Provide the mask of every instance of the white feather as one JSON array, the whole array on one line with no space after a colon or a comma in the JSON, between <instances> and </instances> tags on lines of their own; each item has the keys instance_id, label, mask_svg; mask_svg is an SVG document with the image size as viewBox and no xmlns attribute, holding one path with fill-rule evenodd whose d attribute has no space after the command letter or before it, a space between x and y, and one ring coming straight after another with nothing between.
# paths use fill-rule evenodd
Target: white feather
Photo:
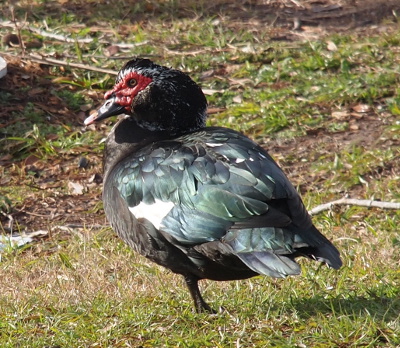
<instances>
[{"instance_id":1,"label":"white feather","mask_svg":"<svg viewBox=\"0 0 400 348\"><path fill-rule=\"evenodd\" d=\"M134 207L129 207L129 209L134 216L138 219L140 218L144 218L148 220L153 224L155 228L159 229L161 225L163 219L171 210L174 206L174 203L170 202L164 202L160 200L156 199L154 204L147 204L142 202L138 205Z\"/></svg>"}]
</instances>

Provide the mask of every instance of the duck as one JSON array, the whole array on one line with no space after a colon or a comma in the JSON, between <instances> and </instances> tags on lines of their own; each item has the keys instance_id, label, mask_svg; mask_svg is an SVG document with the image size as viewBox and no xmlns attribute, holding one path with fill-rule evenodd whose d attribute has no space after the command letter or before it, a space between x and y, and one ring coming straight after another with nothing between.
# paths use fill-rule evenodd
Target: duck
<instances>
[{"instance_id":1,"label":"duck","mask_svg":"<svg viewBox=\"0 0 400 348\"><path fill-rule=\"evenodd\" d=\"M120 115L119 119L108 135L105 144L103 163L104 174L102 198L106 217L115 233L134 250L155 263L183 276L197 312L216 313L203 298L199 288L199 281L205 279L216 281L240 280L262 275L279 278L300 274L301 269L296 260L300 256L327 264L330 268L339 269L342 264L339 251L314 225L298 193L279 166L264 148L243 134L230 128L206 126L207 112L207 101L200 86L182 71L159 65L146 58L134 58L125 64L118 73L114 87L105 94L103 104L83 121L86 126L97 123L110 117Z\"/></svg>"}]
</instances>

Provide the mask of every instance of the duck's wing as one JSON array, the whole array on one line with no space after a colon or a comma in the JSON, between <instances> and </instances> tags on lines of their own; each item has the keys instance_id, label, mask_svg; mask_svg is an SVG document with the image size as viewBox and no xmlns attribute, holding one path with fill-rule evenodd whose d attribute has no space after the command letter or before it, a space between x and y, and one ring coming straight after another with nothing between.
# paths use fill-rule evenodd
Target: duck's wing
<instances>
[{"instance_id":1,"label":"duck's wing","mask_svg":"<svg viewBox=\"0 0 400 348\"><path fill-rule=\"evenodd\" d=\"M155 228L173 237L177 243L193 246L215 241L219 241L227 246L227 250L237 255L248 267L257 272L277 276L299 273L299 267L292 259L300 253L305 253L336 268L340 267L341 263L337 249L315 228L298 194L274 160L260 147L242 134L226 129L213 128L205 131L193 133L173 140L155 143L124 159L112 172L106 185L116 186L133 215L138 219L144 219L151 222ZM270 264L274 265L275 272L268 269Z\"/></svg>"}]
</instances>

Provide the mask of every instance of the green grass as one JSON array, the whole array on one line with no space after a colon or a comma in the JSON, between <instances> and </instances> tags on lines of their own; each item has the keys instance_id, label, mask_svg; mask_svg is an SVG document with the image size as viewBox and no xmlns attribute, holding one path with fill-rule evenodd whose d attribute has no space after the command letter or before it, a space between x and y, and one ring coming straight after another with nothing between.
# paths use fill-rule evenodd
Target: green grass
<instances>
[{"instance_id":1,"label":"green grass","mask_svg":"<svg viewBox=\"0 0 400 348\"><path fill-rule=\"evenodd\" d=\"M21 65L19 69L20 82L0 92L0 160L6 164L0 167L0 231L8 233L7 213L14 216L14 230L48 229L50 234L29 246L18 248L10 246L0 254L0 347L361 347L400 347L400 240L398 230L400 212L358 207L337 207L313 218L318 228L336 244L343 255L344 265L338 272L306 260L301 260L302 276L278 280L262 277L236 282L201 282L202 292L212 307L225 309L217 315L196 314L182 279L140 257L126 246L108 229L91 229L92 216L100 225L105 222L101 207L100 185L88 185L92 176L101 172L102 140L110 128L110 123L95 130L82 130L82 119L101 102L104 91L112 87L114 76L68 67L50 67L30 72L30 67ZM353 31L303 41L285 42L272 41L273 28L263 25L252 27L245 23L232 22L224 16L201 16L204 4L192 2L185 8L180 1L139 2L132 5L118 0L112 8L102 3L66 2L66 10L76 6L79 11L61 11L56 2L37 1L30 7L16 6L16 15L22 19L27 12L30 25L78 39L94 38L90 44L60 42L23 30L25 41L40 37L45 44L37 51L88 65L118 70L125 61L105 56L105 42L141 44L133 48L121 49L120 56L147 56L159 63L187 71L203 88L218 91L207 97L211 108L219 109L209 117L209 124L235 128L266 145L301 193L308 208L348 195L354 198L399 201L400 73L400 28L398 23L388 23L386 33L371 30L369 35ZM69 180L87 184L87 191L73 202L67 188ZM55 216L65 212L65 224L76 218L87 227L61 230L56 227L62 223ZM86 156L90 162L88 169L79 169L76 162ZM360 104L369 106L367 112L355 112ZM24 221L22 213L27 211L33 215ZM31 92L37 87L43 88L37 95ZM330 40L338 49L327 48ZM6 17L9 7L2 5Z\"/></svg>"},{"instance_id":2,"label":"green grass","mask_svg":"<svg viewBox=\"0 0 400 348\"><path fill-rule=\"evenodd\" d=\"M247 281L219 283L203 282L203 293L215 308L224 307L226 311L214 316L193 313L191 301L181 279L136 255L108 230L97 232L82 230L62 241L56 239L40 243L29 249L8 251L2 257L2 273L6 278L18 281L2 285L0 324L2 328L0 339L4 347L22 346L41 347L46 345L61 346L121 346L129 345L179 347L235 347L238 341L241 346L335 346L341 344L351 346L395 346L400 344L399 325L400 304L398 283L400 275L398 271L387 266L398 261L398 239L396 250L391 251L396 233L390 227L390 222L374 235L369 232L364 224L355 224L359 210L354 210L344 221L325 215L320 216L321 223L336 232L336 243L344 253L345 265L339 272L304 261L302 276L279 280L258 277ZM399 218L399 214L391 214L392 222Z\"/></svg>"}]
</instances>

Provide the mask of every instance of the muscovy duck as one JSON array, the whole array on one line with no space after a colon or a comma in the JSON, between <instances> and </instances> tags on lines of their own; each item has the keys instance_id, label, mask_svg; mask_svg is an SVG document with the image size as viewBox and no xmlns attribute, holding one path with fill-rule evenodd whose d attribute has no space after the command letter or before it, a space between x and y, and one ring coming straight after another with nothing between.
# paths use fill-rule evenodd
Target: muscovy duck
<instances>
[{"instance_id":1,"label":"muscovy duck","mask_svg":"<svg viewBox=\"0 0 400 348\"><path fill-rule=\"evenodd\" d=\"M300 268L294 258L304 256L323 262L336 269L342 265L338 250L314 226L297 192L277 164L264 149L244 135L231 129L205 126L207 102L201 89L186 73L155 64L147 59L136 58L128 62L119 72L114 88L105 94L105 103L84 121L86 125L120 114L126 114L113 128L107 139L104 157L104 180L103 197L105 213L112 227L125 242L142 255L184 277L197 311L214 312L201 296L198 285L200 279L223 280L235 280L249 278L260 274L275 277L300 274Z\"/></svg>"}]
</instances>

